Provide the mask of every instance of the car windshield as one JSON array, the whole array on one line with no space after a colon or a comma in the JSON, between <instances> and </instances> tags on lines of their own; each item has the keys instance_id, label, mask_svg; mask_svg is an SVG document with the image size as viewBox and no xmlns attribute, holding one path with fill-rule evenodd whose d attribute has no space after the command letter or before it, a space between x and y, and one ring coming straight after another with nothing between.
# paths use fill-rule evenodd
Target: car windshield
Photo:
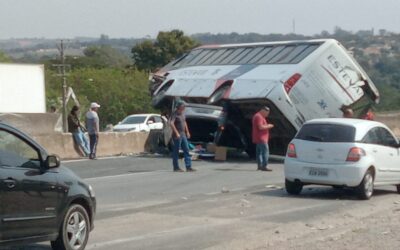
<instances>
[{"instance_id":1,"label":"car windshield","mask_svg":"<svg viewBox=\"0 0 400 250\"><path fill-rule=\"evenodd\" d=\"M308 124L304 125L296 136L296 139L311 141L326 142L354 142L355 134L355 128L351 126L344 125L330 124Z\"/></svg>"},{"instance_id":2,"label":"car windshield","mask_svg":"<svg viewBox=\"0 0 400 250\"><path fill-rule=\"evenodd\" d=\"M136 124L143 123L145 121L146 117L147 116L131 116L133 117L128 117L124 119L121 123L122 124Z\"/></svg>"}]
</instances>

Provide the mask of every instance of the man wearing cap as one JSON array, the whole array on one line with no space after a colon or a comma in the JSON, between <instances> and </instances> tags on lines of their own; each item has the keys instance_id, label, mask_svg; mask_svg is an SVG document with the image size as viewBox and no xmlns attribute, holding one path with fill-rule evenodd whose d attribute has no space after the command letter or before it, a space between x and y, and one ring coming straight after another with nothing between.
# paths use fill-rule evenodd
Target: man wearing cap
<instances>
[{"instance_id":1,"label":"man wearing cap","mask_svg":"<svg viewBox=\"0 0 400 250\"><path fill-rule=\"evenodd\" d=\"M187 172L196 171L191 166L191 157L189 153L188 137L190 140L190 133L186 121L184 112L185 108L185 104L182 102L178 102L176 106L176 110L171 117L170 123L173 133L172 133L174 145L172 154L173 162L173 168L174 172L184 172L179 166L179 150L181 146L184 153L184 160Z\"/></svg>"},{"instance_id":2,"label":"man wearing cap","mask_svg":"<svg viewBox=\"0 0 400 250\"><path fill-rule=\"evenodd\" d=\"M92 159L96 159L96 151L98 142L99 134L99 118L97 112L100 107L99 103L94 102L90 104L90 109L86 114L86 125L89 136L90 142L90 151L89 158Z\"/></svg>"},{"instance_id":3,"label":"man wearing cap","mask_svg":"<svg viewBox=\"0 0 400 250\"><path fill-rule=\"evenodd\" d=\"M275 126L273 124L269 124L266 120L270 113L269 107L265 106L258 111L252 118L252 140L255 145L256 143L256 158L258 166L258 170L265 171L271 171L273 170L267 167L269 155L269 148L268 144L269 138L269 130Z\"/></svg>"}]
</instances>

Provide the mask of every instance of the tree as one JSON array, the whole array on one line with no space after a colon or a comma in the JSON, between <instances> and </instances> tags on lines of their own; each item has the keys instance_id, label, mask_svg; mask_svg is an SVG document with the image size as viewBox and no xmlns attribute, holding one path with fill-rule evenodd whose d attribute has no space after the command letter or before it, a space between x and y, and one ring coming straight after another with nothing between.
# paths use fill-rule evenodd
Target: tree
<instances>
[{"instance_id":1,"label":"tree","mask_svg":"<svg viewBox=\"0 0 400 250\"><path fill-rule=\"evenodd\" d=\"M0 62L12 62L11 58L3 52L1 50L0 52Z\"/></svg>"},{"instance_id":2,"label":"tree","mask_svg":"<svg viewBox=\"0 0 400 250\"><path fill-rule=\"evenodd\" d=\"M101 119L101 126L104 127L108 124L115 124L129 114L142 113L150 113L154 111L151 107L150 102L150 96L148 92L148 76L143 72L133 69L101 68L86 68L82 67L71 71L68 77L68 85L72 87L81 105L82 115L88 110L90 102L97 102L101 104L99 111L99 115ZM55 105L60 107L61 85L61 80L55 73L49 70L46 73L46 93L48 105ZM68 106L69 111L72 107L73 103L71 101Z\"/></svg>"},{"instance_id":3,"label":"tree","mask_svg":"<svg viewBox=\"0 0 400 250\"><path fill-rule=\"evenodd\" d=\"M161 51L156 47L152 41L148 40L138 44L132 48L132 57L134 61L135 66L139 69L142 70L151 70L155 68L159 65L161 65L160 57Z\"/></svg>"},{"instance_id":4,"label":"tree","mask_svg":"<svg viewBox=\"0 0 400 250\"><path fill-rule=\"evenodd\" d=\"M75 56L66 56L65 64L70 64L72 69L85 68L99 68L97 69L106 68L125 68L131 64L130 58L126 55L108 45L92 46L89 46L82 51L84 55L79 57ZM56 64L60 63L58 59L54 59L45 61L46 66L51 67L52 64Z\"/></svg>"},{"instance_id":5,"label":"tree","mask_svg":"<svg viewBox=\"0 0 400 250\"><path fill-rule=\"evenodd\" d=\"M151 40L147 40L134 46L131 51L133 60L136 67L141 70L154 70L155 68L163 66L178 57L195 47L199 44L193 39L191 37L185 36L183 31L177 30L173 30L168 32L159 32L157 38L153 43Z\"/></svg>"}]
</instances>

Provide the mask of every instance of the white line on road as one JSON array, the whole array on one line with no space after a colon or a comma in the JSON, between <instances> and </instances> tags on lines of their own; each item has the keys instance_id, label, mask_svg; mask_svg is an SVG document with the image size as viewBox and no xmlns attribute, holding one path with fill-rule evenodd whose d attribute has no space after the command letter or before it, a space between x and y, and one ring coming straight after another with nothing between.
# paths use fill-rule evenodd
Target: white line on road
<instances>
[{"instance_id":1,"label":"white line on road","mask_svg":"<svg viewBox=\"0 0 400 250\"><path fill-rule=\"evenodd\" d=\"M81 159L66 160L62 160L62 163L81 162L83 161L87 161L91 160L87 158L83 158ZM108 156L110 157L106 157L96 158L96 160L101 160L112 159L116 159L125 158L128 156Z\"/></svg>"},{"instance_id":2,"label":"white line on road","mask_svg":"<svg viewBox=\"0 0 400 250\"><path fill-rule=\"evenodd\" d=\"M112 240L96 243L91 244L86 247L86 249L111 249L113 246L121 244L132 243L136 241L146 240L150 240L156 238L165 236L169 234L176 234L183 235L184 233L197 232L202 229L208 229L212 227L233 224L242 219L230 219L227 220L199 225L190 226L186 226L169 230L160 231L156 232L149 233L142 235ZM274 216L283 214L288 213L294 213L298 211L312 209L322 207L329 206L329 204L316 204L308 206L286 209L268 214L256 215L246 217L246 219L258 219L262 218L266 216Z\"/></svg>"},{"instance_id":3,"label":"white line on road","mask_svg":"<svg viewBox=\"0 0 400 250\"><path fill-rule=\"evenodd\" d=\"M215 226L229 224L232 222L230 221L224 221L222 222L212 223L212 225L208 224L200 225L189 226L167 230L145 234L143 235L126 238L124 238L96 243L91 244L86 247L86 249L93 249L104 248L109 249L113 246L120 244L132 242L140 240L144 240L153 238L157 237L161 237L167 235L167 234L176 233L183 234L180 232L186 231L191 232L196 231L199 229L206 229L210 227L211 226Z\"/></svg>"},{"instance_id":4,"label":"white line on road","mask_svg":"<svg viewBox=\"0 0 400 250\"><path fill-rule=\"evenodd\" d=\"M148 175L157 174L163 172L170 172L172 171L164 170L158 170L156 171L140 172L125 174L113 175L103 176L95 177L85 178L85 180L95 180L108 179L113 178L124 177L134 175Z\"/></svg>"}]
</instances>

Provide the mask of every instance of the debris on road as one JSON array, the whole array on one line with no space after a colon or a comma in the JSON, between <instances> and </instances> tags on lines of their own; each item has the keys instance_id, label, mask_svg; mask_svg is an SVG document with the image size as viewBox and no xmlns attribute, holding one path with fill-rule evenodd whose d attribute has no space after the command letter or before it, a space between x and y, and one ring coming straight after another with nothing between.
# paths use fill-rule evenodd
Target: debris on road
<instances>
[{"instance_id":1,"label":"debris on road","mask_svg":"<svg viewBox=\"0 0 400 250\"><path fill-rule=\"evenodd\" d=\"M226 187L222 187L221 192L224 193L229 193L229 191Z\"/></svg>"},{"instance_id":2,"label":"debris on road","mask_svg":"<svg viewBox=\"0 0 400 250\"><path fill-rule=\"evenodd\" d=\"M275 185L267 185L264 187L271 189L283 189L283 187Z\"/></svg>"}]
</instances>

